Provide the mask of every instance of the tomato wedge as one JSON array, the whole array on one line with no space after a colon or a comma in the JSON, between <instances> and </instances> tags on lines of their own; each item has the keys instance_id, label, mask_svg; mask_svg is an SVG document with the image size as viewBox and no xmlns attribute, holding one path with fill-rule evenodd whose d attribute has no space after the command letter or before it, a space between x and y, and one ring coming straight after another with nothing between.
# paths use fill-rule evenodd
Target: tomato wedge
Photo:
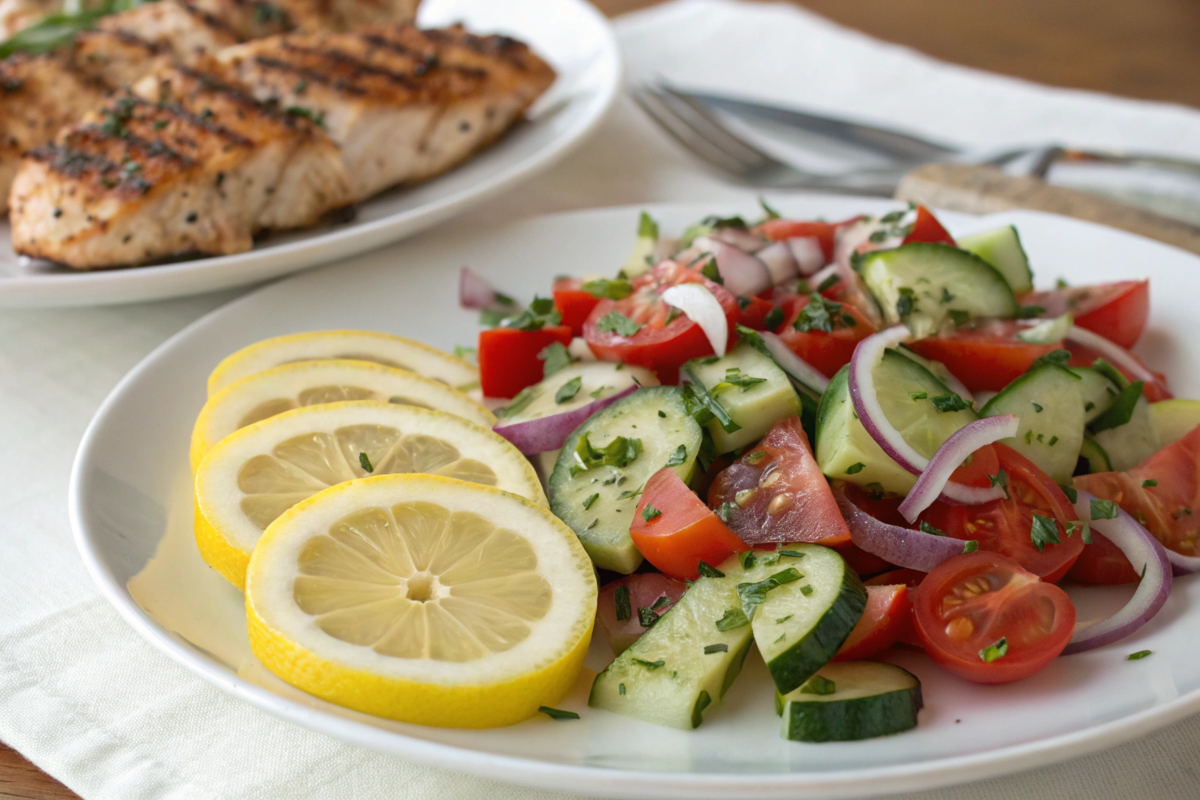
<instances>
[{"instance_id":1,"label":"tomato wedge","mask_svg":"<svg viewBox=\"0 0 1200 800\"><path fill-rule=\"evenodd\" d=\"M1065 577L1069 580L1090 585L1118 585L1139 583L1140 576L1119 548L1099 532L1091 530L1092 543L1084 548L1079 557Z\"/></svg>"},{"instance_id":2,"label":"tomato wedge","mask_svg":"<svg viewBox=\"0 0 1200 800\"><path fill-rule=\"evenodd\" d=\"M919 204L912 229L903 240L902 245L916 242L931 243L940 243L957 246L955 241L944 227L925 206Z\"/></svg>"},{"instance_id":3,"label":"tomato wedge","mask_svg":"<svg viewBox=\"0 0 1200 800\"><path fill-rule=\"evenodd\" d=\"M617 656L637 640L649 628L640 623L659 617L684 595L687 584L659 573L636 573L607 584L600 589L597 601L597 626Z\"/></svg>"},{"instance_id":4,"label":"tomato wedge","mask_svg":"<svg viewBox=\"0 0 1200 800\"><path fill-rule=\"evenodd\" d=\"M668 576L679 579L694 580L699 576L699 564L702 560L710 566L717 566L731 554L749 549L683 481L671 467L664 467L653 475L646 483L630 528L630 534L636 547L648 561Z\"/></svg>"},{"instance_id":5,"label":"tomato wedge","mask_svg":"<svg viewBox=\"0 0 1200 800\"><path fill-rule=\"evenodd\" d=\"M786 321L779 334L788 347L806 362L828 377L832 376L843 366L849 362L858 342L877 332L868 316L853 304L831 300L825 302L825 311L829 319L828 331L811 325L812 318L803 311L812 301L811 295L793 295L780 302L786 316Z\"/></svg>"},{"instance_id":6,"label":"tomato wedge","mask_svg":"<svg viewBox=\"0 0 1200 800\"><path fill-rule=\"evenodd\" d=\"M1114 501L1137 520L1168 549L1186 556L1200 556L1197 540L1200 535L1200 426L1181 439L1169 445L1128 471L1100 473L1075 477L1073 485L1098 497Z\"/></svg>"},{"instance_id":7,"label":"tomato wedge","mask_svg":"<svg viewBox=\"0 0 1200 800\"><path fill-rule=\"evenodd\" d=\"M583 325L592 311L601 299L582 289L583 280L576 278L562 278L554 282L552 289L554 305L562 316L561 324L570 327L574 336L582 336Z\"/></svg>"},{"instance_id":8,"label":"tomato wedge","mask_svg":"<svg viewBox=\"0 0 1200 800\"><path fill-rule=\"evenodd\" d=\"M1021 341L1016 335L1020 330L1029 328L1011 320L983 320L975 323L973 327L960 327L949 333L930 337L912 342L909 346L921 356L942 363L972 391L999 391L1026 372L1035 360L1063 347L1063 343L1033 344Z\"/></svg>"},{"instance_id":9,"label":"tomato wedge","mask_svg":"<svg viewBox=\"0 0 1200 800\"><path fill-rule=\"evenodd\" d=\"M848 529L825 478L817 465L799 417L792 417L777 422L757 445L750 447L740 459L717 476L708 492L708 503L742 540L754 544L801 541L816 542L832 546L848 543L850 538Z\"/></svg>"},{"instance_id":10,"label":"tomato wedge","mask_svg":"<svg viewBox=\"0 0 1200 800\"><path fill-rule=\"evenodd\" d=\"M894 585L873 585L867 587L867 602L862 616L835 656L833 661L850 661L869 658L899 642L912 627L911 616L912 605L908 586L901 583Z\"/></svg>"},{"instance_id":11,"label":"tomato wedge","mask_svg":"<svg viewBox=\"0 0 1200 800\"><path fill-rule=\"evenodd\" d=\"M1015 561L997 553L979 552L953 557L930 572L915 595L914 610L916 632L927 653L950 672L966 680L988 684L1008 683L1026 678L1043 669L1061 653L1072 636L1076 617L1073 604L1063 589L1040 580Z\"/></svg>"},{"instance_id":12,"label":"tomato wedge","mask_svg":"<svg viewBox=\"0 0 1200 800\"><path fill-rule=\"evenodd\" d=\"M556 342L568 346L573 336L568 326L554 326L532 331L525 331L500 327L480 332L477 352L480 369L481 388L484 396L494 398L512 398L523 389L541 381L544 373L544 362L537 357L547 347Z\"/></svg>"},{"instance_id":13,"label":"tomato wedge","mask_svg":"<svg viewBox=\"0 0 1200 800\"><path fill-rule=\"evenodd\" d=\"M1126 349L1131 348L1136 344L1148 320L1150 304L1149 279L1137 281L1125 281L1025 293L1019 299L1022 305L1042 306L1045 310L1045 316L1054 317L1067 313L1072 313L1076 325L1100 334Z\"/></svg>"},{"instance_id":14,"label":"tomato wedge","mask_svg":"<svg viewBox=\"0 0 1200 800\"><path fill-rule=\"evenodd\" d=\"M1066 525L1077 518L1071 504L1062 489L1034 464L1007 446L998 443L994 445L999 465L1006 475L1009 498L978 505L952 505L938 499L920 516L922 520L947 535L962 540L977 540L979 550L1002 554L1016 560L1023 568L1049 582L1056 582L1067 573L1084 548L1081 536L1066 536ZM1045 532L1040 550L1033 537L1035 514L1041 518L1039 530ZM1059 538L1059 543L1053 543L1051 533Z\"/></svg>"},{"instance_id":15,"label":"tomato wedge","mask_svg":"<svg viewBox=\"0 0 1200 800\"><path fill-rule=\"evenodd\" d=\"M633 281L633 293L619 300L601 299L583 325L583 335L592 352L602 361L620 361L646 367L654 371L664 384L676 384L680 366L689 359L711 355L714 351L703 330L687 316L676 312L663 301L661 295L669 287L684 283L699 283L710 291L724 310L732 344L739 309L736 298L721 286L705 278L700 271L673 261L664 261ZM624 335L611 324L621 321L621 316L632 323L624 323L636 331Z\"/></svg>"}]
</instances>

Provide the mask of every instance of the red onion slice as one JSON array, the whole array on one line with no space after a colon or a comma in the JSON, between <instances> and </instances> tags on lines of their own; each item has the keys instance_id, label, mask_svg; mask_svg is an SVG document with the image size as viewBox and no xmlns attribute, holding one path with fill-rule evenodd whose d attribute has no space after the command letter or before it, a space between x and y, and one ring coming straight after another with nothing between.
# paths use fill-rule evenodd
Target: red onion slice
<instances>
[{"instance_id":1,"label":"red onion slice","mask_svg":"<svg viewBox=\"0 0 1200 800\"><path fill-rule=\"evenodd\" d=\"M791 250L786 242L776 242L754 254L760 261L765 264L771 276L773 285L780 285L792 280L802 273L793 256Z\"/></svg>"},{"instance_id":2,"label":"red onion slice","mask_svg":"<svg viewBox=\"0 0 1200 800\"><path fill-rule=\"evenodd\" d=\"M758 294L772 287L771 275L766 265L755 256L723 241L710 237L696 238L692 246L701 252L711 253L715 259L725 288L734 295L748 297Z\"/></svg>"},{"instance_id":3,"label":"red onion slice","mask_svg":"<svg viewBox=\"0 0 1200 800\"><path fill-rule=\"evenodd\" d=\"M1096 498L1084 491L1078 491L1074 507L1081 520L1090 520L1090 525L1115 544L1138 571L1138 564L1144 564L1142 578L1132 598L1123 608L1107 619L1094 623L1077 623L1074 635L1062 654L1083 652L1121 640L1136 631L1152 618L1165 604L1172 586L1172 570L1167 551L1147 530L1123 510L1118 509L1118 517L1111 519L1093 519L1091 513L1091 501Z\"/></svg>"},{"instance_id":4,"label":"red onion slice","mask_svg":"<svg viewBox=\"0 0 1200 800\"><path fill-rule=\"evenodd\" d=\"M913 474L920 474L929 461L913 448L887 419L879 402L872 371L881 361L887 348L908 340L912 335L904 325L897 325L863 339L855 348L849 368L848 381L851 400L856 414L870 436L878 443L885 453L904 469Z\"/></svg>"},{"instance_id":5,"label":"red onion slice","mask_svg":"<svg viewBox=\"0 0 1200 800\"><path fill-rule=\"evenodd\" d=\"M727 317L720 303L706 287L698 283L684 283L667 288L662 295L663 301L681 311L700 326L713 348L714 353L718 356L723 356L727 349L729 334Z\"/></svg>"},{"instance_id":6,"label":"red onion slice","mask_svg":"<svg viewBox=\"0 0 1200 800\"><path fill-rule=\"evenodd\" d=\"M786 240L787 245L801 275L806 277L814 274L826 265L825 253L818 238L814 237L793 237Z\"/></svg>"},{"instance_id":7,"label":"red onion slice","mask_svg":"<svg viewBox=\"0 0 1200 800\"><path fill-rule=\"evenodd\" d=\"M852 542L859 548L898 566L928 572L943 562L964 552L965 542L954 538L927 533L882 522L859 508L843 493L835 489L834 496L850 530Z\"/></svg>"},{"instance_id":8,"label":"red onion slice","mask_svg":"<svg viewBox=\"0 0 1200 800\"><path fill-rule=\"evenodd\" d=\"M620 399L627 396L637 390L638 385L630 385L621 391L570 411L525 421L507 424L502 422L493 427L495 432L508 440L527 456L561 448L576 428L591 416Z\"/></svg>"},{"instance_id":9,"label":"red onion slice","mask_svg":"<svg viewBox=\"0 0 1200 800\"><path fill-rule=\"evenodd\" d=\"M828 386L830 380L817 370L794 353L779 336L773 333L764 331L760 335L772 358L780 368L792 378L806 386L818 394L823 394Z\"/></svg>"},{"instance_id":10,"label":"red onion slice","mask_svg":"<svg viewBox=\"0 0 1200 800\"><path fill-rule=\"evenodd\" d=\"M764 237L744 228L728 227L720 227L712 231L707 238L715 239L730 245L747 253L755 253L770 242Z\"/></svg>"},{"instance_id":11,"label":"red onion slice","mask_svg":"<svg viewBox=\"0 0 1200 800\"><path fill-rule=\"evenodd\" d=\"M1192 574L1200 570L1200 557L1189 557L1175 552L1169 549L1165 549L1168 560L1171 564L1173 575L1178 576Z\"/></svg>"},{"instance_id":12,"label":"red onion slice","mask_svg":"<svg viewBox=\"0 0 1200 800\"><path fill-rule=\"evenodd\" d=\"M1104 358L1118 367L1123 368L1133 374L1137 379L1150 383L1155 383L1159 382L1159 377L1145 366L1129 351L1095 332L1073 325L1067 335L1067 339L1075 341L1096 351Z\"/></svg>"},{"instance_id":13,"label":"red onion slice","mask_svg":"<svg viewBox=\"0 0 1200 800\"><path fill-rule=\"evenodd\" d=\"M597 604L597 627L611 647L615 655L619 655L636 641L647 629L641 625L638 608L652 608L655 615L660 616L682 597L688 586L683 582L659 573L636 573L611 582L600 589ZM629 617L618 620L616 604L617 589L624 586L628 593ZM657 609L653 609L655 602L661 603ZM668 601L661 601L664 596Z\"/></svg>"},{"instance_id":14,"label":"red onion slice","mask_svg":"<svg viewBox=\"0 0 1200 800\"><path fill-rule=\"evenodd\" d=\"M461 307L474 310L481 310L497 308L508 308L507 304L500 303L492 286L468 267L464 266L460 270L459 293L459 302Z\"/></svg>"},{"instance_id":15,"label":"red onion slice","mask_svg":"<svg viewBox=\"0 0 1200 800\"><path fill-rule=\"evenodd\" d=\"M961 428L947 439L938 449L899 508L900 513L910 522L915 522L919 515L935 501L948 486L952 474L974 451L1000 440L1016 436L1019 427L1017 415L1006 414L977 420ZM999 486L985 488L954 484L955 500L972 504L984 503L1005 497L1005 490ZM965 500L969 495L973 500Z\"/></svg>"}]
</instances>

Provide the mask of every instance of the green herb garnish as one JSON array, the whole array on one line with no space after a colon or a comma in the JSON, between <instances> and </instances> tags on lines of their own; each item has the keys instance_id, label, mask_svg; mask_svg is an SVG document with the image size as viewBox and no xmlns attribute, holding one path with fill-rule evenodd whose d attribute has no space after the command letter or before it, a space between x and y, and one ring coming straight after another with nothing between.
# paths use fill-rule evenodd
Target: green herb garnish
<instances>
[{"instance_id":1,"label":"green herb garnish","mask_svg":"<svg viewBox=\"0 0 1200 800\"><path fill-rule=\"evenodd\" d=\"M749 624L749 620L741 609L728 609L722 617L715 624L717 629L723 632L739 628Z\"/></svg>"},{"instance_id":2,"label":"green herb garnish","mask_svg":"<svg viewBox=\"0 0 1200 800\"><path fill-rule=\"evenodd\" d=\"M728 652L728 645L724 643L718 643L705 646L704 649L704 654L710 654Z\"/></svg>"},{"instance_id":3,"label":"green herb garnish","mask_svg":"<svg viewBox=\"0 0 1200 800\"><path fill-rule=\"evenodd\" d=\"M602 317L597 323L597 330L601 332L612 332L624 337L631 337L644 327L622 313L615 311L611 311Z\"/></svg>"},{"instance_id":4,"label":"green herb garnish","mask_svg":"<svg viewBox=\"0 0 1200 800\"><path fill-rule=\"evenodd\" d=\"M1003 637L995 643L979 651L979 656L982 661L989 663L1007 655L1008 647L1007 638Z\"/></svg>"},{"instance_id":5,"label":"green herb garnish","mask_svg":"<svg viewBox=\"0 0 1200 800\"><path fill-rule=\"evenodd\" d=\"M1040 552L1044 552L1045 544L1060 544L1058 524L1054 518L1046 517L1033 512L1031 527L1031 539Z\"/></svg>"},{"instance_id":6,"label":"green herb garnish","mask_svg":"<svg viewBox=\"0 0 1200 800\"><path fill-rule=\"evenodd\" d=\"M698 565L698 572L700 576L705 577L720 578L725 577L725 573L701 560Z\"/></svg>"},{"instance_id":7,"label":"green herb garnish","mask_svg":"<svg viewBox=\"0 0 1200 800\"><path fill-rule=\"evenodd\" d=\"M374 468L368 456L365 452L360 452L359 457L359 462L362 469L368 473L373 473Z\"/></svg>"},{"instance_id":8,"label":"green herb garnish","mask_svg":"<svg viewBox=\"0 0 1200 800\"><path fill-rule=\"evenodd\" d=\"M575 712L557 709L546 706L540 706L538 711L546 715L555 720L565 720L580 719L579 714Z\"/></svg>"},{"instance_id":9,"label":"green herb garnish","mask_svg":"<svg viewBox=\"0 0 1200 800\"><path fill-rule=\"evenodd\" d=\"M835 682L817 674L810 678L800 689L800 693L804 694L827 695L832 694L836 692L836 686Z\"/></svg>"}]
</instances>

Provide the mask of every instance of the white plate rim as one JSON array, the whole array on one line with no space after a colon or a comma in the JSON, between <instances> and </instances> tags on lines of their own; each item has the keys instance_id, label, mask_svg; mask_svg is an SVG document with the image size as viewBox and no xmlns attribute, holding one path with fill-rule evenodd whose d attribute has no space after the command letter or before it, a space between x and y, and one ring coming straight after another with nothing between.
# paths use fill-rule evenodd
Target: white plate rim
<instances>
[{"instance_id":1,"label":"white plate rim","mask_svg":"<svg viewBox=\"0 0 1200 800\"><path fill-rule=\"evenodd\" d=\"M612 111L624 81L625 67L619 43L609 20L587 0L552 0L572 6L593 25L601 43L601 62L608 66L606 80L574 127L552 140L550 145L523 159L504 166L469 190L462 190L420 206L340 230L332 230L267 248L224 256L201 258L145 267L22 276L0 280L0 308L38 308L107 305L192 295L253 284L292 274L381 247L435 225L491 199L507 189L543 173L585 143Z\"/></svg>"},{"instance_id":2,"label":"white plate rim","mask_svg":"<svg viewBox=\"0 0 1200 800\"><path fill-rule=\"evenodd\" d=\"M213 315L271 288L262 287L201 316L158 346L121 379L97 409L82 438L70 473L68 511L73 538L90 576L120 615L146 640L186 669L231 695L284 720L352 744L419 763L529 787L625 798L725 798L730 796L772 798L860 797L931 789L1035 769L1110 748L1155 731L1200 712L1200 688L1135 713L1074 732L977 753L912 764L835 771L755 775L716 773L661 772L571 765L465 749L389 731L380 737L380 729L296 703L231 673L228 668L187 645L143 611L107 567L86 532L83 520L84 469L107 412L122 402L125 393L178 340L185 339ZM607 212L698 206L695 201L578 210L542 215L533 220ZM853 196L815 195L823 198L869 202ZM704 204L710 208L732 204L727 200ZM1158 241L1144 240L1158 247L1168 247Z\"/></svg>"}]
</instances>

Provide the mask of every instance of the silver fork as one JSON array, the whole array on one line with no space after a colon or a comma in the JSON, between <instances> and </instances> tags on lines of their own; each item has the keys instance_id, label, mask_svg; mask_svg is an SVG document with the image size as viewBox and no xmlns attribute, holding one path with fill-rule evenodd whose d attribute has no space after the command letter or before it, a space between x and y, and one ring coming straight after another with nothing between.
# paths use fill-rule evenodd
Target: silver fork
<instances>
[{"instance_id":1,"label":"silver fork","mask_svg":"<svg viewBox=\"0 0 1200 800\"><path fill-rule=\"evenodd\" d=\"M667 133L691 153L714 168L744 183L773 188L795 188L867 195L892 196L901 178L915 165L910 163L884 167L866 167L840 173L817 173L780 161L730 129L699 101L662 85L636 87L630 91L634 101ZM1014 174L1042 174L1063 150L1059 146L1012 149L972 159L971 163L1004 166Z\"/></svg>"}]
</instances>

